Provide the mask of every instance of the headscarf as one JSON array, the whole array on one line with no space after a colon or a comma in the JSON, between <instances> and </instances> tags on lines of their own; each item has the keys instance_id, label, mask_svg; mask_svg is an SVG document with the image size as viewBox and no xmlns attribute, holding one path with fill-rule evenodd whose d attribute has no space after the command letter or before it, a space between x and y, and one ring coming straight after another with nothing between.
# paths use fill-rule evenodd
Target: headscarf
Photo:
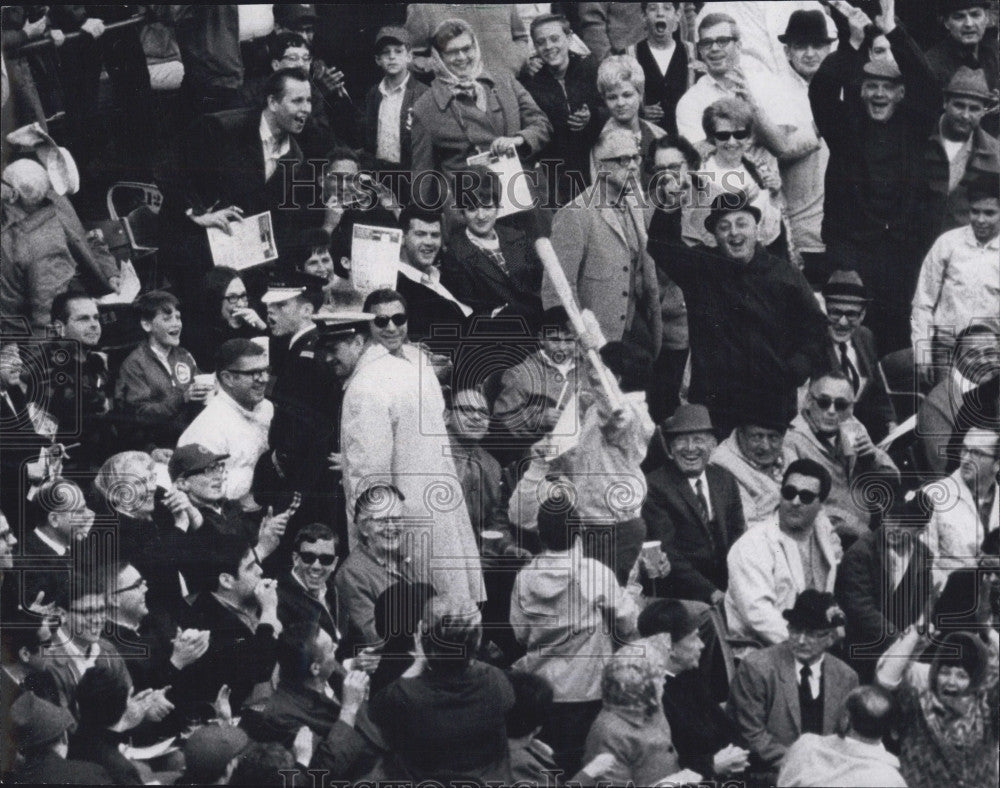
<instances>
[{"instance_id":1,"label":"headscarf","mask_svg":"<svg viewBox=\"0 0 1000 788\"><path fill-rule=\"evenodd\" d=\"M3 170L3 179L6 183L17 195L22 206L29 210L42 202L51 189L51 183L48 174L43 166L33 159L22 158L11 163Z\"/></svg>"},{"instance_id":2,"label":"headscarf","mask_svg":"<svg viewBox=\"0 0 1000 788\"><path fill-rule=\"evenodd\" d=\"M601 685L603 704L605 709L637 713L646 718L651 717L662 706L657 679L662 673L662 669L656 664L656 660L645 653L640 654L630 649L630 653L616 655L606 664L603 672Z\"/></svg>"},{"instance_id":3,"label":"headscarf","mask_svg":"<svg viewBox=\"0 0 1000 788\"><path fill-rule=\"evenodd\" d=\"M485 95L483 89L477 81L482 74L483 70L481 53L477 36L471 26L463 20L454 18L442 21L437 27L432 35L431 58L435 77L448 87L454 96L465 96L471 98L481 109L485 109ZM445 63L433 42L437 37L438 33L446 26L455 26L461 28L462 32L468 34L472 40L473 48L472 56L474 63L469 76L459 77L452 72Z\"/></svg>"},{"instance_id":4,"label":"headscarf","mask_svg":"<svg viewBox=\"0 0 1000 788\"><path fill-rule=\"evenodd\" d=\"M928 687L919 697L920 706L928 726L937 739L954 747L965 748L982 739L991 713L985 692L982 691L985 680L988 660L984 646L978 638L967 632L954 632L947 635L938 648L928 675ZM939 695L937 685L939 670L945 666L963 667L970 676L970 684L966 693L952 700ZM951 650L957 650L957 655L950 654Z\"/></svg>"}]
</instances>

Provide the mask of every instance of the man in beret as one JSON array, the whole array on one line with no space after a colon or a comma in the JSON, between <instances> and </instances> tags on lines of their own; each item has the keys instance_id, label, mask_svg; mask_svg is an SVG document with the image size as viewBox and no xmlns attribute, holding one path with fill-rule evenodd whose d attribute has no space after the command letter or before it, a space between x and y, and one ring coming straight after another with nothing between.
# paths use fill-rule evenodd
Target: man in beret
<instances>
[{"instance_id":1,"label":"man in beret","mask_svg":"<svg viewBox=\"0 0 1000 788\"><path fill-rule=\"evenodd\" d=\"M879 527L862 535L846 552L841 562L834 590L835 595L846 616L846 657L864 681L872 682L877 660L896 636L920 616L931 594L931 571L932 555L922 537L935 506L929 496L921 491L908 491L890 482L883 490L890 495Z\"/></svg>"},{"instance_id":2,"label":"man in beret","mask_svg":"<svg viewBox=\"0 0 1000 788\"><path fill-rule=\"evenodd\" d=\"M67 759L69 731L75 729L76 723L71 713L65 708L48 702L29 692L24 692L14 703L11 709L12 733L23 762L5 777L5 781L15 784L38 785L50 784L95 785L112 785L112 780L105 770L96 764Z\"/></svg>"},{"instance_id":3,"label":"man in beret","mask_svg":"<svg viewBox=\"0 0 1000 788\"><path fill-rule=\"evenodd\" d=\"M832 594L808 588L798 595L792 608L783 612L789 634L785 641L751 653L740 664L732 683L727 710L738 729L741 739L751 751L751 771L776 772L789 748L803 733L826 735L833 733L840 716L845 696L858 685L858 676L847 664L827 652L835 643L837 627L844 625L844 618Z\"/></svg>"},{"instance_id":4,"label":"man in beret","mask_svg":"<svg viewBox=\"0 0 1000 788\"><path fill-rule=\"evenodd\" d=\"M739 424L747 403L774 400L776 408L790 420L795 408L795 391L820 359L825 339L825 320L807 281L797 269L768 253L758 242L759 211L742 191L721 193L714 199L704 227L716 238L717 251L701 247L686 249L657 234L650 237L649 250L654 259L681 288L686 303L691 349L691 371L690 401L706 405L717 434L727 435Z\"/></svg>"},{"instance_id":5,"label":"man in beret","mask_svg":"<svg viewBox=\"0 0 1000 788\"><path fill-rule=\"evenodd\" d=\"M862 325L870 299L861 279L855 271L835 271L824 285L822 290L828 321L828 336L826 344L826 359L831 369L841 369L855 392L854 414L864 425L874 441L878 442L896 427L896 416L885 386L885 381L878 367L878 357L874 337L870 329Z\"/></svg>"},{"instance_id":6,"label":"man in beret","mask_svg":"<svg viewBox=\"0 0 1000 788\"><path fill-rule=\"evenodd\" d=\"M913 39L896 23L891 6L879 19L879 28L889 41L895 61L875 60L865 63L864 40L871 21L860 9L852 8L848 20L850 40L826 58L810 84L810 100L818 130L831 151L826 171L823 234L831 267L857 270L875 303L866 316L882 355L908 346L908 305L916 282L917 262L926 247L922 199L926 181L922 150L940 115L941 93ZM860 74L860 91L853 85Z\"/></svg>"}]
</instances>

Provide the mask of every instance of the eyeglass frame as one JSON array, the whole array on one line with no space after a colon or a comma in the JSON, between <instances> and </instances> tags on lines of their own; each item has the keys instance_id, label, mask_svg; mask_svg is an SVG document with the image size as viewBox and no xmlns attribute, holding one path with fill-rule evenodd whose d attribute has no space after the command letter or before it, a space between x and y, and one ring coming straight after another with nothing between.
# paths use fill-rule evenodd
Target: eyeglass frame
<instances>
[{"instance_id":1,"label":"eyeglass frame","mask_svg":"<svg viewBox=\"0 0 1000 788\"><path fill-rule=\"evenodd\" d=\"M616 157L608 157L600 159L601 163L613 163L623 167L629 166L631 164L641 164L643 157L641 153L637 153L635 154L618 156Z\"/></svg>"},{"instance_id":2,"label":"eyeglass frame","mask_svg":"<svg viewBox=\"0 0 1000 788\"><path fill-rule=\"evenodd\" d=\"M225 369L220 371L224 373L229 373L243 377L262 377L266 380L272 373L272 369L269 365L269 367L250 370Z\"/></svg>"},{"instance_id":3,"label":"eyeglass frame","mask_svg":"<svg viewBox=\"0 0 1000 788\"><path fill-rule=\"evenodd\" d=\"M829 411L831 406L839 413L845 413L856 403L851 400L846 398L833 398L826 395L814 395L810 393L809 397L821 411L825 412Z\"/></svg>"},{"instance_id":4,"label":"eyeglass frame","mask_svg":"<svg viewBox=\"0 0 1000 788\"><path fill-rule=\"evenodd\" d=\"M732 35L730 36L721 36L714 38L709 38L701 39L695 44L699 51L707 51L711 50L713 46L718 45L722 50L740 40L738 36Z\"/></svg>"},{"instance_id":5,"label":"eyeglass frame","mask_svg":"<svg viewBox=\"0 0 1000 788\"><path fill-rule=\"evenodd\" d=\"M232 306L242 301L246 301L249 303L249 294L245 291L242 293L226 295L222 297L225 302Z\"/></svg>"},{"instance_id":6,"label":"eyeglass frame","mask_svg":"<svg viewBox=\"0 0 1000 788\"><path fill-rule=\"evenodd\" d=\"M752 128L747 127L730 131L712 131L712 138L724 142L728 142L731 138L740 141L749 140L753 134Z\"/></svg>"},{"instance_id":7,"label":"eyeglass frame","mask_svg":"<svg viewBox=\"0 0 1000 788\"><path fill-rule=\"evenodd\" d=\"M116 596L123 593L141 588L145 586L148 591L148 583L146 579L140 576L138 580L128 586L114 590L111 594Z\"/></svg>"},{"instance_id":8,"label":"eyeglass frame","mask_svg":"<svg viewBox=\"0 0 1000 788\"><path fill-rule=\"evenodd\" d=\"M319 553L309 550L304 551L298 550L296 553L300 560L307 566L312 566L318 561L323 568L334 566L340 557L335 553ZM330 558L329 562L324 562L322 558ZM311 561L308 557L307 556L311 557Z\"/></svg>"}]
</instances>

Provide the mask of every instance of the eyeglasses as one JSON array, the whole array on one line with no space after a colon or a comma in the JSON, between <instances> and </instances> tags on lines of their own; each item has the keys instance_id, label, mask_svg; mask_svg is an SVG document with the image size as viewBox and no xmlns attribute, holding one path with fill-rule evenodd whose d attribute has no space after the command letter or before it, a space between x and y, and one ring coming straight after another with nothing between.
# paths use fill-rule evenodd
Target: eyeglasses
<instances>
[{"instance_id":1,"label":"eyeglasses","mask_svg":"<svg viewBox=\"0 0 1000 788\"><path fill-rule=\"evenodd\" d=\"M255 379L267 379L271 373L270 367L263 368L248 370L241 370L231 369L223 370L226 372L244 377L251 377Z\"/></svg>"},{"instance_id":2,"label":"eyeglasses","mask_svg":"<svg viewBox=\"0 0 1000 788\"><path fill-rule=\"evenodd\" d=\"M386 328L391 323L398 327L406 324L408 319L406 313L397 313L392 315L380 315L374 318L372 322L377 328Z\"/></svg>"},{"instance_id":3,"label":"eyeglasses","mask_svg":"<svg viewBox=\"0 0 1000 788\"><path fill-rule=\"evenodd\" d=\"M624 167L634 163L637 164L641 162L642 158L641 154L633 154L631 155L625 155L614 157L609 157L601 159L602 162L607 163L614 163L620 166Z\"/></svg>"},{"instance_id":4,"label":"eyeglasses","mask_svg":"<svg viewBox=\"0 0 1000 788\"><path fill-rule=\"evenodd\" d=\"M854 322L860 320L864 311L858 310L827 309L827 314L829 319L834 322L838 322L840 319L845 318L849 321Z\"/></svg>"},{"instance_id":5,"label":"eyeglasses","mask_svg":"<svg viewBox=\"0 0 1000 788\"><path fill-rule=\"evenodd\" d=\"M725 48L737 41L737 37L733 36L722 36L715 38L705 38L698 41L697 45L698 49L706 51L717 45L721 48Z\"/></svg>"},{"instance_id":6,"label":"eyeglasses","mask_svg":"<svg viewBox=\"0 0 1000 788\"><path fill-rule=\"evenodd\" d=\"M299 557L304 564L310 566L319 561L320 565L324 567L332 566L337 559L336 554L321 554L310 551L298 551Z\"/></svg>"},{"instance_id":7,"label":"eyeglasses","mask_svg":"<svg viewBox=\"0 0 1000 788\"><path fill-rule=\"evenodd\" d=\"M313 59L311 55L284 55L281 59L282 62L309 64L311 63Z\"/></svg>"},{"instance_id":8,"label":"eyeglasses","mask_svg":"<svg viewBox=\"0 0 1000 788\"><path fill-rule=\"evenodd\" d=\"M148 588L148 584L145 578L140 577L139 579L130 585L123 588L116 589L113 593L116 595L143 588Z\"/></svg>"},{"instance_id":9,"label":"eyeglasses","mask_svg":"<svg viewBox=\"0 0 1000 788\"><path fill-rule=\"evenodd\" d=\"M200 475L221 475L225 473L227 469L226 463L222 460L199 470L193 472L187 475L189 476Z\"/></svg>"},{"instance_id":10,"label":"eyeglasses","mask_svg":"<svg viewBox=\"0 0 1000 788\"><path fill-rule=\"evenodd\" d=\"M969 455L989 461L996 459L994 452L974 447L962 446L959 452L963 455Z\"/></svg>"},{"instance_id":11,"label":"eyeglasses","mask_svg":"<svg viewBox=\"0 0 1000 788\"><path fill-rule=\"evenodd\" d=\"M837 412L845 412L851 408L854 404L851 400L844 398L832 398L828 396L822 395L812 397L813 401L821 411L825 411L830 410L831 406L835 408Z\"/></svg>"},{"instance_id":12,"label":"eyeglasses","mask_svg":"<svg viewBox=\"0 0 1000 788\"><path fill-rule=\"evenodd\" d=\"M238 293L227 295L223 297L226 302L231 305L234 305L243 301L249 302L248 294L245 292L241 292L243 293Z\"/></svg>"},{"instance_id":13,"label":"eyeglasses","mask_svg":"<svg viewBox=\"0 0 1000 788\"><path fill-rule=\"evenodd\" d=\"M713 137L717 140L723 142L729 141L731 139L740 140L740 141L748 139L751 135L751 130L747 128L733 131L719 131L713 132Z\"/></svg>"},{"instance_id":14,"label":"eyeglasses","mask_svg":"<svg viewBox=\"0 0 1000 788\"><path fill-rule=\"evenodd\" d=\"M819 493L809 490L803 490L791 485L786 485L781 488L781 495L787 501L792 502L798 497L802 504L809 505L818 499Z\"/></svg>"}]
</instances>

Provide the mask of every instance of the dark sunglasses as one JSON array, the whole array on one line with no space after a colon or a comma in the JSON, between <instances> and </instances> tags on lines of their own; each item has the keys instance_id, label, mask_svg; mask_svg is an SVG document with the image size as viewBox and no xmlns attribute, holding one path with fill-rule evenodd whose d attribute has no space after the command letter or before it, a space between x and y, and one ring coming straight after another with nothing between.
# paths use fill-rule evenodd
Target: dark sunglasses
<instances>
[{"instance_id":1,"label":"dark sunglasses","mask_svg":"<svg viewBox=\"0 0 1000 788\"><path fill-rule=\"evenodd\" d=\"M813 400L822 411L828 411L832 405L838 412L846 412L853 404L850 400L843 398L838 398L834 399L827 396L814 396Z\"/></svg>"},{"instance_id":2,"label":"dark sunglasses","mask_svg":"<svg viewBox=\"0 0 1000 788\"><path fill-rule=\"evenodd\" d=\"M819 494L809 490L802 490L792 485L786 485L781 488L781 494L784 499L789 502L794 501L797 496L803 505L809 505L818 499Z\"/></svg>"},{"instance_id":3,"label":"dark sunglasses","mask_svg":"<svg viewBox=\"0 0 1000 788\"><path fill-rule=\"evenodd\" d=\"M390 316L384 315L380 315L374 318L372 321L375 326L379 328L386 328L391 321L397 327L406 324L408 319L406 313L396 313Z\"/></svg>"},{"instance_id":4,"label":"dark sunglasses","mask_svg":"<svg viewBox=\"0 0 1000 788\"><path fill-rule=\"evenodd\" d=\"M312 565L318 560L322 566L327 567L332 566L338 557L334 554L320 554L310 551L300 551L298 554L303 563L307 565Z\"/></svg>"},{"instance_id":5,"label":"dark sunglasses","mask_svg":"<svg viewBox=\"0 0 1000 788\"><path fill-rule=\"evenodd\" d=\"M741 129L734 131L718 131L713 133L713 137L718 140L724 142L728 141L732 138L738 140L747 140L751 135L751 129Z\"/></svg>"}]
</instances>

